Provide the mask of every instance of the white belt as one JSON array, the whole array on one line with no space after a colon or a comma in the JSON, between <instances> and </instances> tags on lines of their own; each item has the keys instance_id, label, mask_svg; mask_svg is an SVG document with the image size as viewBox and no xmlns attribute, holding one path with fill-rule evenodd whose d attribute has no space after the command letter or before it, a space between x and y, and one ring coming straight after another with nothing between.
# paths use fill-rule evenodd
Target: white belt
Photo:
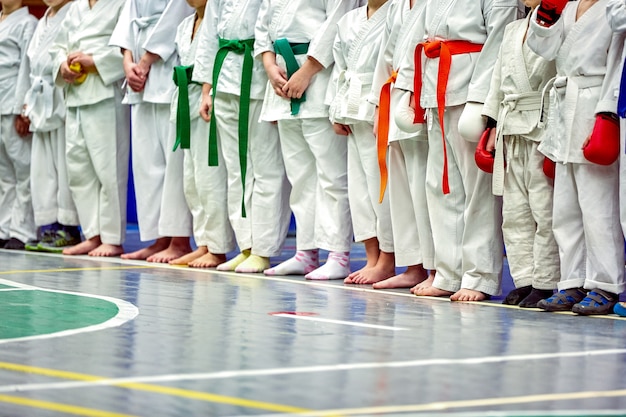
<instances>
[{"instance_id":1,"label":"white belt","mask_svg":"<svg viewBox=\"0 0 626 417\"><path fill-rule=\"evenodd\" d=\"M54 97L54 89L51 84L41 77L36 75L32 80L31 87L27 92L25 96L25 103L28 105L24 114L27 118L35 108L40 108L43 110L42 119L45 120L49 119L52 115L54 105L53 101Z\"/></svg>"},{"instance_id":2,"label":"white belt","mask_svg":"<svg viewBox=\"0 0 626 417\"><path fill-rule=\"evenodd\" d=\"M361 97L363 89L363 86L370 86L373 82L373 73L358 74L348 70L342 70L339 75L337 82L337 97L347 96L347 116L358 117L360 106L362 102Z\"/></svg>"},{"instance_id":3,"label":"white belt","mask_svg":"<svg viewBox=\"0 0 626 417\"><path fill-rule=\"evenodd\" d=\"M144 17L140 17L132 19L131 23L135 24L139 29L144 29L153 25L156 24L161 16L161 14L155 14L155 15Z\"/></svg>"},{"instance_id":4,"label":"white belt","mask_svg":"<svg viewBox=\"0 0 626 417\"><path fill-rule=\"evenodd\" d=\"M504 151L503 128L509 115L515 111L522 111L541 110L543 102L542 98L543 96L542 92L528 92L530 93L512 94L506 95L503 100L503 106L499 113L497 126L496 130L497 134L492 182L492 186L493 194L499 196L503 195L505 166L504 159ZM510 159L509 154L507 154L507 166L509 165Z\"/></svg>"}]
</instances>

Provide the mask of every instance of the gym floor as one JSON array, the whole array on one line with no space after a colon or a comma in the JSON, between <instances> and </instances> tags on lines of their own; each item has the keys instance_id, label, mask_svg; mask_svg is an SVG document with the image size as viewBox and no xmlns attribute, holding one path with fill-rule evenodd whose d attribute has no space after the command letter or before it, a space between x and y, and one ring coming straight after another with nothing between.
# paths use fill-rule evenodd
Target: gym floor
<instances>
[{"instance_id":1,"label":"gym floor","mask_svg":"<svg viewBox=\"0 0 626 417\"><path fill-rule=\"evenodd\" d=\"M146 416L410 416L626 416L626 319L617 316L581 317L568 313L549 313L501 305L501 297L487 302L455 303L445 299L415 297L406 290L380 291L367 286L346 286L341 281L311 282L299 277L276 277L228 273L112 259L100 259L0 250L0 416ZM364 263L363 247L356 245L352 257L354 269ZM283 257L289 257L294 250L291 238ZM505 275L504 292L513 288L509 276ZM130 248L140 243L130 235Z\"/></svg>"}]
</instances>

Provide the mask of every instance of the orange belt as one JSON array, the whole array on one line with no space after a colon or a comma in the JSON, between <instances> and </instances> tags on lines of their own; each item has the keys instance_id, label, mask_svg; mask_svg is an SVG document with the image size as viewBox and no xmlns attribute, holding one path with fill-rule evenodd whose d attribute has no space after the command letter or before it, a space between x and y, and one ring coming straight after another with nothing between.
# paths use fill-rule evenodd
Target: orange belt
<instances>
[{"instance_id":1,"label":"orange belt","mask_svg":"<svg viewBox=\"0 0 626 417\"><path fill-rule=\"evenodd\" d=\"M393 71L389 79L384 84L380 94L378 120L377 143L378 159L380 174L380 188L379 203L382 203L387 184L388 177L388 173L386 161L390 119L390 100L391 86L396 80L398 75L397 71Z\"/></svg>"},{"instance_id":2,"label":"orange belt","mask_svg":"<svg viewBox=\"0 0 626 417\"><path fill-rule=\"evenodd\" d=\"M415 62L414 93L418 104L421 96L422 86L422 50L427 58L440 58L438 70L437 91L437 98L438 114L441 127L443 146L444 159L443 170L443 193L448 195L449 191L447 153L444 128L445 97L452 59L452 55L481 52L483 44L475 44L468 41L458 41L435 40L421 43L417 45L414 56ZM418 105L416 105L415 114L415 123L424 123L425 119L425 110Z\"/></svg>"}]
</instances>

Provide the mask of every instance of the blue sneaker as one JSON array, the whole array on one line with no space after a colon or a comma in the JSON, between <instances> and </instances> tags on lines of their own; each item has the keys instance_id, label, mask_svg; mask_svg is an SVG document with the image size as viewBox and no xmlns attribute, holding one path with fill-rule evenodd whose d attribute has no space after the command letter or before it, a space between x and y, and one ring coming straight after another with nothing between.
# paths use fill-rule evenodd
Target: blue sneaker
<instances>
[{"instance_id":1,"label":"blue sneaker","mask_svg":"<svg viewBox=\"0 0 626 417\"><path fill-rule=\"evenodd\" d=\"M594 289L588 293L586 297L580 302L576 304L572 307L572 312L582 315L603 315L610 314L613 310L618 300L618 295L610 292L599 289Z\"/></svg>"},{"instance_id":2,"label":"blue sneaker","mask_svg":"<svg viewBox=\"0 0 626 417\"><path fill-rule=\"evenodd\" d=\"M549 298L538 301L537 307L544 310L552 312L557 311L571 311L573 306L583 300L587 294L582 288L572 288L561 290L554 294Z\"/></svg>"},{"instance_id":3,"label":"blue sneaker","mask_svg":"<svg viewBox=\"0 0 626 417\"><path fill-rule=\"evenodd\" d=\"M625 317L626 317L626 303L622 302L623 303L617 303L614 307L614 313L620 316Z\"/></svg>"}]
</instances>

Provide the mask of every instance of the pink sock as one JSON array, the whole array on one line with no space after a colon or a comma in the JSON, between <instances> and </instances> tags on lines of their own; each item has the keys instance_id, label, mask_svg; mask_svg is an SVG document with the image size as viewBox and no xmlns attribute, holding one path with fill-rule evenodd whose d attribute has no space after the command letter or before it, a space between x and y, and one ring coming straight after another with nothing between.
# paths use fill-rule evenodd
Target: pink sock
<instances>
[{"instance_id":1,"label":"pink sock","mask_svg":"<svg viewBox=\"0 0 626 417\"><path fill-rule=\"evenodd\" d=\"M264 275L304 275L316 269L319 265L319 251L317 249L311 250L297 251L293 257L272 268L265 270Z\"/></svg>"},{"instance_id":2,"label":"pink sock","mask_svg":"<svg viewBox=\"0 0 626 417\"><path fill-rule=\"evenodd\" d=\"M349 252L330 252L326 264L309 273L305 277L306 279L315 280L321 280L344 279L350 274Z\"/></svg>"}]
</instances>

